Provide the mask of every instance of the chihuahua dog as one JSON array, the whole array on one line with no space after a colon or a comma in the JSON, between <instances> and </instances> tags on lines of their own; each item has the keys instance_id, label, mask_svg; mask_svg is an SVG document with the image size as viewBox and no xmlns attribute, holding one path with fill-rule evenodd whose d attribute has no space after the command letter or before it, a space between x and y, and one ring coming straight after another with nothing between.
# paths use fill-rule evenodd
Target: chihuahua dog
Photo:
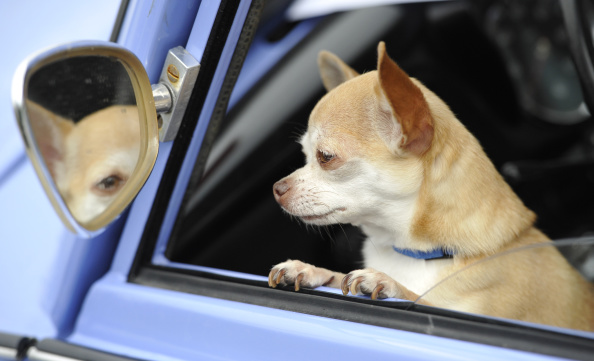
<instances>
[{"instance_id":1,"label":"chihuahua dog","mask_svg":"<svg viewBox=\"0 0 594 361\"><path fill-rule=\"evenodd\" d=\"M76 123L71 120L66 119L31 101L27 101L26 104L34 136L41 154L58 190L72 214L79 222L84 223L90 221L103 212L117 195L136 167L140 149L140 130L138 114L136 106L114 105L90 114Z\"/></svg>"},{"instance_id":2,"label":"chihuahua dog","mask_svg":"<svg viewBox=\"0 0 594 361\"><path fill-rule=\"evenodd\" d=\"M379 42L377 70L360 75L336 56L328 52L321 52L318 59L322 81L328 92L315 107L310 115L307 132L300 138L307 164L273 185L275 199L286 212L313 226L347 222L359 227L367 237L362 249L365 268L344 274L313 266L297 260L289 260L273 267L269 275L269 286L294 285L294 288L326 286L341 288L344 294L367 294L373 298L398 298L449 309L584 330L592 330L594 326L594 300L592 287L561 255L546 236L534 227L535 216L522 202L507 184L487 157L476 139L469 133L444 102L417 80L408 76L386 53L384 42Z\"/></svg>"}]
</instances>

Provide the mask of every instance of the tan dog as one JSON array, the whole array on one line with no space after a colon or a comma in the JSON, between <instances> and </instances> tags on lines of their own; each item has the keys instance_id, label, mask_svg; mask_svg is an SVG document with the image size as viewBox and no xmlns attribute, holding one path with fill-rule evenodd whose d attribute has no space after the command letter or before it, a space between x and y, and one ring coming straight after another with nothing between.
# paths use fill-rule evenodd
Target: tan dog
<instances>
[{"instance_id":1,"label":"tan dog","mask_svg":"<svg viewBox=\"0 0 594 361\"><path fill-rule=\"evenodd\" d=\"M27 101L27 108L34 136L47 166L62 197L74 217L81 223L88 222L103 212L116 196L135 169L138 160L140 147L140 127L136 106L111 106L88 115L77 123L63 118L33 102Z\"/></svg>"},{"instance_id":2,"label":"tan dog","mask_svg":"<svg viewBox=\"0 0 594 361\"><path fill-rule=\"evenodd\" d=\"M300 141L308 163L274 185L274 196L284 210L310 224L350 223L360 227L367 236L363 249L365 269L353 271L347 275L293 260L276 265L269 274L269 286L294 284L296 288L326 286L342 288L344 294L369 294L373 298L399 298L414 301L440 281L473 263L479 263L434 289L421 299L421 303L462 311L592 331L594 324L594 305L591 286L572 268L554 247L537 247L529 251L515 252L484 262L478 262L490 256L513 248L550 242L548 238L533 226L536 217L520 200L496 170L477 141L456 118L444 102L415 79L409 77L386 55L384 43L378 45L378 70L359 75L333 54L322 52L318 61L323 82L328 91L311 113L308 129ZM434 260L416 259L394 249L412 252L445 251L453 256Z\"/></svg>"}]
</instances>

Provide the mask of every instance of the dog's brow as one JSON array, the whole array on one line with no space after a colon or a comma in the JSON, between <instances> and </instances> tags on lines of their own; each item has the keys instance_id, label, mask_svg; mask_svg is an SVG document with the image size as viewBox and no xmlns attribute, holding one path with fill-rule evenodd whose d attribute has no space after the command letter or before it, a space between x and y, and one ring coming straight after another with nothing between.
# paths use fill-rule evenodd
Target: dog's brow
<instances>
[{"instance_id":1,"label":"dog's brow","mask_svg":"<svg viewBox=\"0 0 594 361\"><path fill-rule=\"evenodd\" d=\"M307 147L306 143L308 143L307 137L307 133L304 133L298 140L298 142L301 146L301 150L303 154L307 155L306 151Z\"/></svg>"},{"instance_id":2,"label":"dog's brow","mask_svg":"<svg viewBox=\"0 0 594 361\"><path fill-rule=\"evenodd\" d=\"M298 140L297 142L303 147L304 145L305 140L306 136L307 133L304 133Z\"/></svg>"},{"instance_id":3,"label":"dog's brow","mask_svg":"<svg viewBox=\"0 0 594 361\"><path fill-rule=\"evenodd\" d=\"M310 145L310 141L309 132L305 132L300 138L298 142L301 144L302 148L305 148L309 146Z\"/></svg>"}]
</instances>

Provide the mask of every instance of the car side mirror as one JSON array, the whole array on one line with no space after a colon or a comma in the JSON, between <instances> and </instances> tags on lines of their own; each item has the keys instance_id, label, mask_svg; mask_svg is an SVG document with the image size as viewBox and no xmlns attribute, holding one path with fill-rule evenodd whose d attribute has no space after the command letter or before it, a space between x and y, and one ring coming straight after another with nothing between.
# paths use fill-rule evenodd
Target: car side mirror
<instances>
[{"instance_id":1,"label":"car side mirror","mask_svg":"<svg viewBox=\"0 0 594 361\"><path fill-rule=\"evenodd\" d=\"M169 119L185 110L175 106L181 89L161 83L152 87L143 65L135 55L117 44L102 42L81 42L56 47L31 56L19 66L13 80L12 98L18 124L30 159L47 195L60 218L71 231L87 237L98 233L117 218L135 198L150 174L156 160L159 144L159 132L164 133L163 118Z\"/></svg>"}]
</instances>

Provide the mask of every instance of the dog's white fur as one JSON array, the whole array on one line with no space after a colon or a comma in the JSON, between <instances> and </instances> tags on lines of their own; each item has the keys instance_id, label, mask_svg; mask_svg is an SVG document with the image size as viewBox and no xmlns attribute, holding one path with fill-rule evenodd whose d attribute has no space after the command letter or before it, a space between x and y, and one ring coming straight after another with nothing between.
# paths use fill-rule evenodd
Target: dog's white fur
<instances>
[{"instance_id":1,"label":"dog's white fur","mask_svg":"<svg viewBox=\"0 0 594 361\"><path fill-rule=\"evenodd\" d=\"M275 265L269 275L269 285L294 284L295 289L325 285L342 289L345 294L370 294L372 298L394 297L457 310L588 330L594 326L594 304L592 287L571 267L554 247L538 247L529 252L516 252L482 262L495 254L518 248L545 245L551 241L533 226L535 216L512 191L483 152L478 142L456 118L444 102L415 79L409 77L385 54L385 44L378 45L378 70L360 76L333 54L322 51L319 62L323 83L329 91L312 110L307 131L301 141L307 164L273 186L275 198L285 211L310 224L350 223L360 227L367 236L363 249L365 269L352 271L347 275L291 260ZM440 248L454 252L454 258L428 261L410 258L394 251L393 247L424 251ZM452 275L450 280L420 298L432 286ZM456 273L470 265L464 272Z\"/></svg>"}]
</instances>

